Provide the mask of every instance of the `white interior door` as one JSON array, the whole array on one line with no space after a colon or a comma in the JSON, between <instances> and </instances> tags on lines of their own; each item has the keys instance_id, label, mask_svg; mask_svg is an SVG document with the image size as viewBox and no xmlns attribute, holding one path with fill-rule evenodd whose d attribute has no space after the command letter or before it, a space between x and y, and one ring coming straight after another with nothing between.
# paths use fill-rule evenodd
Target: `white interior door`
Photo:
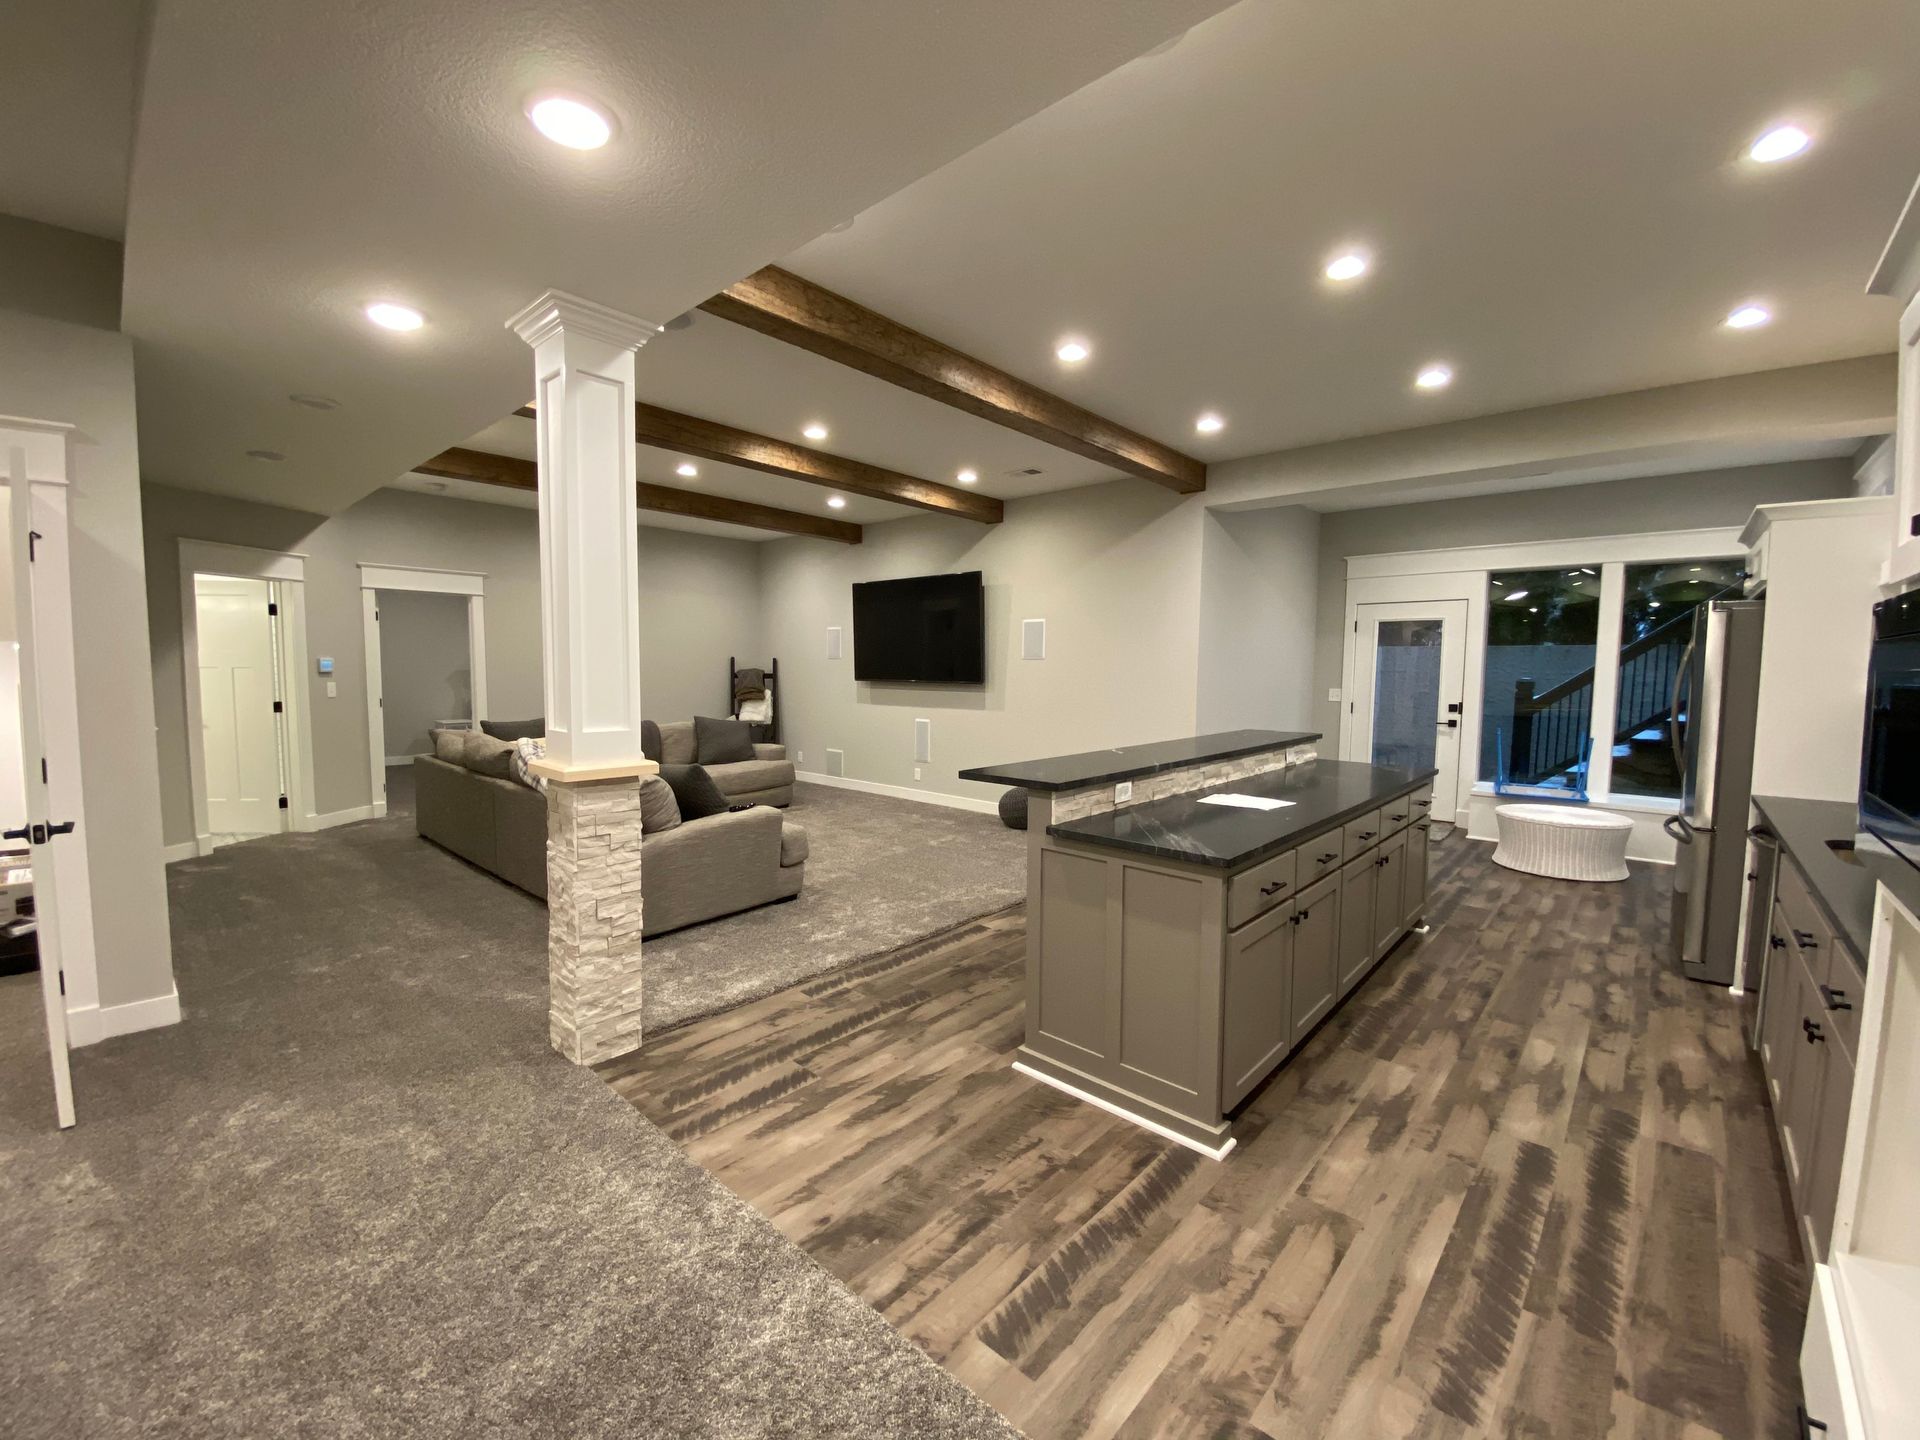
<instances>
[{"instance_id":1,"label":"white interior door","mask_svg":"<svg viewBox=\"0 0 1920 1440\"><path fill-rule=\"evenodd\" d=\"M51 821L45 771L36 763L23 767L21 778L25 812L5 815L8 846L25 845L33 881L40 964L40 978L59 1126L66 1129L75 1123L68 1030L57 919L58 909L51 845L77 843L70 822L57 828ZM8 541L12 576L13 621L18 651L17 702L21 756L42 756L40 699L37 681L32 570L36 540L30 487L18 477L24 468L15 466L15 480L7 492Z\"/></svg>"},{"instance_id":2,"label":"white interior door","mask_svg":"<svg viewBox=\"0 0 1920 1440\"><path fill-rule=\"evenodd\" d=\"M1383 765L1436 770L1437 817L1455 813L1461 773L1465 707L1466 600L1453 601L1364 603L1355 605L1354 668L1347 758Z\"/></svg>"},{"instance_id":3,"label":"white interior door","mask_svg":"<svg viewBox=\"0 0 1920 1440\"><path fill-rule=\"evenodd\" d=\"M257 579L200 575L195 579L199 678L208 826L213 835L260 835L282 829L279 728L276 711L275 656L268 582Z\"/></svg>"}]
</instances>

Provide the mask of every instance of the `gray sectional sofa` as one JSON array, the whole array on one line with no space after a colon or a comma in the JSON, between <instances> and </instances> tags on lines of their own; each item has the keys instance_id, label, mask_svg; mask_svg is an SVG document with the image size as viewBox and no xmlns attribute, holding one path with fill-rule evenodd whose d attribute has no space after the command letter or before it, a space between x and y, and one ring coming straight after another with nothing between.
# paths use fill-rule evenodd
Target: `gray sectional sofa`
<instances>
[{"instance_id":1,"label":"gray sectional sofa","mask_svg":"<svg viewBox=\"0 0 1920 1440\"><path fill-rule=\"evenodd\" d=\"M739 803L751 802L782 807L792 804L796 770L783 745L754 743L752 760L707 764L706 769L724 795ZM661 750L660 763L668 765L699 763L693 721L660 722Z\"/></svg>"},{"instance_id":2,"label":"gray sectional sofa","mask_svg":"<svg viewBox=\"0 0 1920 1440\"><path fill-rule=\"evenodd\" d=\"M785 763L784 799L698 819L644 837L642 872L644 936L651 936L800 894L809 844L804 831L767 805L791 800L792 766ZM514 780L480 774L459 764L424 755L414 758L417 833L541 899L546 897L547 796ZM737 804L782 792L782 785L764 783L776 774L750 768L766 761L711 767L716 782ZM758 793L728 788L720 773L729 770L736 785L754 784Z\"/></svg>"}]
</instances>

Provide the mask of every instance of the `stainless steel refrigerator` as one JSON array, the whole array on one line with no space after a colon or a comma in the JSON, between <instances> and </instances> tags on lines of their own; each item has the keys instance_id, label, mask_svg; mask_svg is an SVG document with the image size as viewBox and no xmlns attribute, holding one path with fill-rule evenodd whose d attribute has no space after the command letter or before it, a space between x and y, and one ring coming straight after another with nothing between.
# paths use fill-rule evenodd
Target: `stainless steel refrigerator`
<instances>
[{"instance_id":1,"label":"stainless steel refrigerator","mask_svg":"<svg viewBox=\"0 0 1920 1440\"><path fill-rule=\"evenodd\" d=\"M1732 984L1738 952L1764 615L1764 600L1711 600L1695 610L1692 636L1679 664L1669 722L1681 786L1680 812L1665 823L1677 844L1673 874L1672 947L1682 972L1690 978L1723 985Z\"/></svg>"}]
</instances>

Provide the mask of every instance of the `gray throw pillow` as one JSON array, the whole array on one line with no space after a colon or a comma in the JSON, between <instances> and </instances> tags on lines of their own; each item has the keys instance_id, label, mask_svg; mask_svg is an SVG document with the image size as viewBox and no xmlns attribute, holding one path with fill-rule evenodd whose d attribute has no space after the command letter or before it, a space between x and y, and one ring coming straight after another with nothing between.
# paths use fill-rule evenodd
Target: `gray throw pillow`
<instances>
[{"instance_id":1,"label":"gray throw pillow","mask_svg":"<svg viewBox=\"0 0 1920 1440\"><path fill-rule=\"evenodd\" d=\"M463 765L470 731L460 729L437 727L429 731L434 747L435 758L456 765Z\"/></svg>"},{"instance_id":2,"label":"gray throw pillow","mask_svg":"<svg viewBox=\"0 0 1920 1440\"><path fill-rule=\"evenodd\" d=\"M728 811L731 803L701 765L662 765L659 775L672 790L682 821L692 821Z\"/></svg>"},{"instance_id":3,"label":"gray throw pillow","mask_svg":"<svg viewBox=\"0 0 1920 1440\"><path fill-rule=\"evenodd\" d=\"M657 774L643 779L640 789L640 801L643 835L655 834L678 827L682 822L677 800L671 786Z\"/></svg>"},{"instance_id":4,"label":"gray throw pillow","mask_svg":"<svg viewBox=\"0 0 1920 1440\"><path fill-rule=\"evenodd\" d=\"M657 764L663 761L662 739L660 729L656 722L642 719L640 728L642 751L645 758L653 761Z\"/></svg>"},{"instance_id":5,"label":"gray throw pillow","mask_svg":"<svg viewBox=\"0 0 1920 1440\"><path fill-rule=\"evenodd\" d=\"M697 762L703 766L754 760L751 727L744 721L696 716L694 720Z\"/></svg>"},{"instance_id":6,"label":"gray throw pillow","mask_svg":"<svg viewBox=\"0 0 1920 1440\"><path fill-rule=\"evenodd\" d=\"M486 720L480 721L480 729L486 735L498 740L515 741L524 738L539 738L545 734L544 716L517 722Z\"/></svg>"},{"instance_id":7,"label":"gray throw pillow","mask_svg":"<svg viewBox=\"0 0 1920 1440\"><path fill-rule=\"evenodd\" d=\"M518 751L517 743L499 739L480 733L469 732L464 757L465 767L479 774L505 779L511 778L511 764Z\"/></svg>"}]
</instances>

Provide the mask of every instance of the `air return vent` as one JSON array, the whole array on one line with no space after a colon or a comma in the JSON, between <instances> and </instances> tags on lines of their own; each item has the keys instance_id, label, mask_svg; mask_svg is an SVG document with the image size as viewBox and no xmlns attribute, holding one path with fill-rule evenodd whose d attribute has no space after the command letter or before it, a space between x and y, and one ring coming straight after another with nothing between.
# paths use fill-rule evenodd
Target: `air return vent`
<instances>
[{"instance_id":1,"label":"air return vent","mask_svg":"<svg viewBox=\"0 0 1920 1440\"><path fill-rule=\"evenodd\" d=\"M825 752L825 773L830 776L840 777L844 776L844 751L840 749L828 748Z\"/></svg>"}]
</instances>

